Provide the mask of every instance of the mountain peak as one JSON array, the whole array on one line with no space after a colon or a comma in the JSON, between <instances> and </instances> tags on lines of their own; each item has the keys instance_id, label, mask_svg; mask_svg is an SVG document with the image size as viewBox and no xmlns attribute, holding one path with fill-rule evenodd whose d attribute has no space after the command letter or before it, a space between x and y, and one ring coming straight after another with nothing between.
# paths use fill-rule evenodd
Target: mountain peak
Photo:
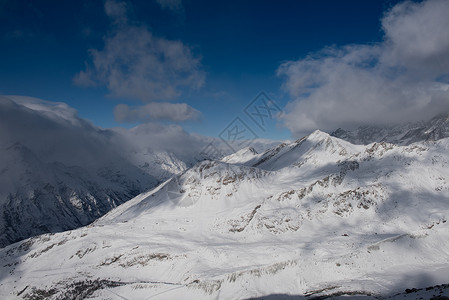
<instances>
[{"instance_id":1,"label":"mountain peak","mask_svg":"<svg viewBox=\"0 0 449 300\"><path fill-rule=\"evenodd\" d=\"M221 159L221 161L228 163L241 164L243 164L249 161L255 157L258 153L253 147L245 147L236 152Z\"/></svg>"},{"instance_id":2,"label":"mountain peak","mask_svg":"<svg viewBox=\"0 0 449 300\"><path fill-rule=\"evenodd\" d=\"M321 141L330 138L330 135L328 133L318 130L314 130L307 138L308 140L315 141Z\"/></svg>"}]
</instances>

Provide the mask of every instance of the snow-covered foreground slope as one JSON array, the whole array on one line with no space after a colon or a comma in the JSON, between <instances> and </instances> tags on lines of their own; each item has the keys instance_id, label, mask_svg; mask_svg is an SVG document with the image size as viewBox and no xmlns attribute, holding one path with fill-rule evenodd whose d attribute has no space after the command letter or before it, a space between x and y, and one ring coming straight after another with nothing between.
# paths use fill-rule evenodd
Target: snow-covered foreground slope
<instances>
[{"instance_id":1,"label":"snow-covered foreground slope","mask_svg":"<svg viewBox=\"0 0 449 300\"><path fill-rule=\"evenodd\" d=\"M142 194L113 210L89 226L72 231L35 237L0 249L0 299L70 298L74 295L103 299L217 299L240 299L273 295L302 295L307 298L328 295L366 295L401 299L405 296L430 298L434 294L449 294L448 285L419 290L403 290L414 288L419 289L449 282L449 183L449 139L403 146L382 143L356 146L318 131L305 138L290 144L284 144L260 154L244 151L222 161L204 161L174 177L150 192Z\"/></svg>"}]
</instances>

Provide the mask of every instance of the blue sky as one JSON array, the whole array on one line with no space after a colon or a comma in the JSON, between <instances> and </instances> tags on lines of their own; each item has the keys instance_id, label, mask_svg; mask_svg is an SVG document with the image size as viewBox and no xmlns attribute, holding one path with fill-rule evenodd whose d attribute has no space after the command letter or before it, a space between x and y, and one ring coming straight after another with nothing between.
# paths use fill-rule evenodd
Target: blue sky
<instances>
[{"instance_id":1,"label":"blue sky","mask_svg":"<svg viewBox=\"0 0 449 300\"><path fill-rule=\"evenodd\" d=\"M2 23L0 30L0 94L29 96L66 103L78 110L80 116L106 128L116 126L129 127L144 122L179 123L188 131L216 137L236 117L241 117L251 128L255 126L242 111L260 91L264 91L282 108L290 111L283 121L272 122L264 131L254 127L259 137L278 139L289 138L309 129L306 125L293 124L300 95L289 88L293 75L311 53L318 53L313 63L319 62L322 69L323 56L341 60L349 54L334 54L339 51L356 52L345 48L356 45L357 51L373 52L395 38L395 30L409 17L410 9L398 9L398 14L390 14L392 20L385 16L399 1L388 0L300 1L197 1L193 0L115 1L49 1L0 0L0 16ZM152 71L140 81L139 74L146 65ZM308 121L312 124L330 128L339 124ZM179 50L171 61L167 54L176 46ZM125 107L120 118L114 110L119 104ZM417 14L425 9L417 4L410 4ZM130 50L142 40L147 42L137 51ZM123 58L136 55L137 61L123 62ZM161 106L160 103L183 104L187 106ZM110 79L113 72L123 72L116 78ZM141 92L132 92L135 86L143 87ZM177 110L171 116L164 108ZM431 77L448 73L446 69ZM329 46L333 49L332 53L324 51ZM361 123L355 120L347 126ZM123 79L127 80L128 86L123 86ZM96 62L92 50L98 54ZM120 45L124 40L129 47ZM381 59L376 55L375 64ZM145 87L154 85L151 91ZM152 56L143 52L153 52ZM138 112L146 104L146 109ZM152 63L155 59L157 68Z\"/></svg>"}]
</instances>

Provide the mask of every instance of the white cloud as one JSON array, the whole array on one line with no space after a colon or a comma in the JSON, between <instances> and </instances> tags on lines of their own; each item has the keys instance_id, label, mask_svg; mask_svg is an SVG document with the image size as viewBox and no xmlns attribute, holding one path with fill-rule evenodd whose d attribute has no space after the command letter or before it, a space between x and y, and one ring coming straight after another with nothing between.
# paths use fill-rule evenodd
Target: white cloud
<instances>
[{"instance_id":1,"label":"white cloud","mask_svg":"<svg viewBox=\"0 0 449 300\"><path fill-rule=\"evenodd\" d=\"M171 10L175 12L179 12L182 11L183 7L182 4L182 0L156 0L156 1L163 9L167 9Z\"/></svg>"},{"instance_id":2,"label":"white cloud","mask_svg":"<svg viewBox=\"0 0 449 300\"><path fill-rule=\"evenodd\" d=\"M125 2L121 2L112 0L107 0L104 5L104 9L107 16L116 24L126 24L128 20L127 17L128 6Z\"/></svg>"},{"instance_id":3,"label":"white cloud","mask_svg":"<svg viewBox=\"0 0 449 300\"><path fill-rule=\"evenodd\" d=\"M353 45L337 48L326 48L301 60L284 62L277 71L278 75L286 77L283 87L294 100L286 106L286 111L280 118L296 137L318 128L323 130L332 131L339 127L352 127L369 124L376 125L395 124L429 118L434 115L443 111L449 111L448 77L449 73L449 26L449 1L432 0L421 3L406 2L396 6L383 17L382 24L385 34L383 42L375 45Z\"/></svg>"},{"instance_id":4,"label":"white cloud","mask_svg":"<svg viewBox=\"0 0 449 300\"><path fill-rule=\"evenodd\" d=\"M107 1L105 5L105 13L119 26L115 26L111 34L106 37L103 50L93 49L89 50L91 61L87 65L85 70L78 73L74 78L75 84L82 86L104 85L108 88L110 95L114 97L138 99L144 102L170 100L178 98L184 89L198 89L204 84L205 73L202 69L200 58L193 53L191 48L187 46L180 41L170 40L154 36L145 26L132 26L127 23L126 12L128 8L123 2Z\"/></svg>"},{"instance_id":5,"label":"white cloud","mask_svg":"<svg viewBox=\"0 0 449 300\"><path fill-rule=\"evenodd\" d=\"M115 119L119 122L143 122L165 120L177 122L182 122L190 120L198 120L202 114L199 111L184 103L158 103L154 102L138 107L133 107L123 104L117 105L114 110Z\"/></svg>"},{"instance_id":6,"label":"white cloud","mask_svg":"<svg viewBox=\"0 0 449 300\"><path fill-rule=\"evenodd\" d=\"M388 52L384 52L384 58L388 63L401 65L405 67L410 71L428 76L438 76L441 72L447 74L449 70L449 1L445 0L434 0L420 3L405 2L394 7L382 20L382 27L385 33Z\"/></svg>"},{"instance_id":7,"label":"white cloud","mask_svg":"<svg viewBox=\"0 0 449 300\"><path fill-rule=\"evenodd\" d=\"M190 162L197 158L202 149L206 146L208 140L206 137L193 135L185 131L181 126L172 124L170 125L164 125L156 123L145 123L130 129L117 128L113 129L117 137L114 141L121 150L126 153L139 152L151 152L166 151L174 154L179 158L186 162Z\"/></svg>"}]
</instances>

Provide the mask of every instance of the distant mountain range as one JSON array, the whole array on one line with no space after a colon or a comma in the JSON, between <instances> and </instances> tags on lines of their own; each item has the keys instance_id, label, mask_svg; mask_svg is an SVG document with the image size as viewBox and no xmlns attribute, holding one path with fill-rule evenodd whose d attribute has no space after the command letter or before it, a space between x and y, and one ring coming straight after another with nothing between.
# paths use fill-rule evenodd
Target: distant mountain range
<instances>
[{"instance_id":1,"label":"distant mountain range","mask_svg":"<svg viewBox=\"0 0 449 300\"><path fill-rule=\"evenodd\" d=\"M364 126L352 131L347 131L340 128L333 132L331 135L348 141L354 144L369 144L375 142L385 142L402 145L408 145L416 142L425 141L435 141L444 138L449 137L449 114L441 114L428 121L423 121L415 123L411 123L404 125L400 125L388 127L368 126Z\"/></svg>"}]
</instances>

